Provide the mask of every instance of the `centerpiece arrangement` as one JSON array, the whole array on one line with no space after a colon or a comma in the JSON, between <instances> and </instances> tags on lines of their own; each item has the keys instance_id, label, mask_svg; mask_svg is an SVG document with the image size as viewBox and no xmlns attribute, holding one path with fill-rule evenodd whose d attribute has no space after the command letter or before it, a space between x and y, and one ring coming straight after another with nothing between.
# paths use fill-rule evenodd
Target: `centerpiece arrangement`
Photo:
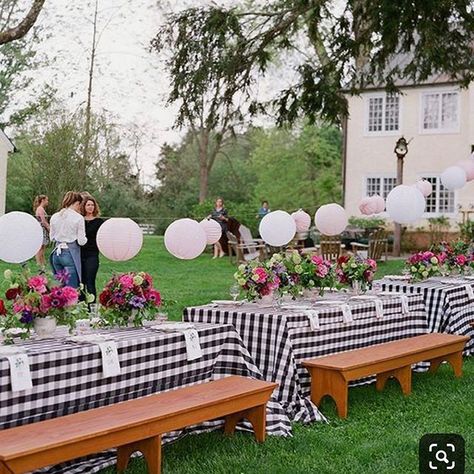
<instances>
[{"instance_id":1,"label":"centerpiece arrangement","mask_svg":"<svg viewBox=\"0 0 474 474\"><path fill-rule=\"evenodd\" d=\"M32 275L27 268L18 273L7 270L3 273L6 284L5 298L7 303L3 302L3 319L2 324L4 332L15 328L27 329L20 334L27 336L33 327L37 335L45 337L53 334L57 324L69 326L70 330L74 329L76 319L88 314L87 301L79 302L79 290L64 284L68 279L68 275L65 271L57 273L54 281L45 275Z\"/></svg>"},{"instance_id":2,"label":"centerpiece arrangement","mask_svg":"<svg viewBox=\"0 0 474 474\"><path fill-rule=\"evenodd\" d=\"M301 275L301 282L304 289L311 290L317 290L320 296L324 296L324 291L328 288L333 289L336 285L336 275L333 266L330 261L326 260L320 256L316 255L309 255L303 260L302 265L303 271Z\"/></svg>"},{"instance_id":3,"label":"centerpiece arrangement","mask_svg":"<svg viewBox=\"0 0 474 474\"><path fill-rule=\"evenodd\" d=\"M431 250L436 254L443 268L443 273L448 274L465 274L471 271L474 261L474 256L472 246L468 243L460 240L451 243L443 242L435 246L433 246Z\"/></svg>"},{"instance_id":4,"label":"centerpiece arrangement","mask_svg":"<svg viewBox=\"0 0 474 474\"><path fill-rule=\"evenodd\" d=\"M278 258L274 259L267 262L251 261L245 264L240 264L234 275L236 281L249 301L257 299L271 300L273 296L273 292L279 288L281 281L280 276L286 275L286 267L282 264L278 270ZM282 270L278 273L276 272Z\"/></svg>"},{"instance_id":5,"label":"centerpiece arrangement","mask_svg":"<svg viewBox=\"0 0 474 474\"><path fill-rule=\"evenodd\" d=\"M365 292L372 281L374 277L377 267L375 260L371 259L366 259L356 256L349 256L345 255L338 258L336 269L336 273L339 283L346 285L351 285L355 293Z\"/></svg>"},{"instance_id":6,"label":"centerpiece arrangement","mask_svg":"<svg viewBox=\"0 0 474 474\"><path fill-rule=\"evenodd\" d=\"M144 272L131 272L115 275L109 280L104 289L99 296L99 300L101 307L100 314L101 320L104 326L128 326L132 325L136 327L142 326L144 320L153 321L157 313L157 309L161 304L161 295L153 286L152 276Z\"/></svg>"},{"instance_id":7,"label":"centerpiece arrangement","mask_svg":"<svg viewBox=\"0 0 474 474\"><path fill-rule=\"evenodd\" d=\"M407 270L411 277L412 281L421 281L440 274L442 265L446 256L442 254L438 255L431 251L422 251L424 252L419 252L413 255L407 260L405 265Z\"/></svg>"}]
</instances>

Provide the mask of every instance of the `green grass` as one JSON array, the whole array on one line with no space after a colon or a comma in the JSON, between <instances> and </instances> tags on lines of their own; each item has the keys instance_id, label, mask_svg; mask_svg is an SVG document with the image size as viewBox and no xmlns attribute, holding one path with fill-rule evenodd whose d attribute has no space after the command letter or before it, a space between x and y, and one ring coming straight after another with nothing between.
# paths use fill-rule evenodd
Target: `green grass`
<instances>
[{"instance_id":1,"label":"green grass","mask_svg":"<svg viewBox=\"0 0 474 474\"><path fill-rule=\"evenodd\" d=\"M345 422L338 419L332 402L325 399L320 410L329 418L329 424L316 423L306 426L295 423L293 438L268 437L265 444L259 446L249 434L238 433L230 439L217 432L187 437L163 448L163 472L176 474L227 473L263 474L274 473L289 474L332 473L397 474L418 472L418 441L424 433L459 433L465 437L467 458L466 473L474 473L474 408L473 397L474 375L474 358L465 360L463 378L455 379L449 367L443 365L437 374L414 374L412 395L404 398L398 385L392 381L382 393L376 393L373 385L350 389L349 418ZM179 261L167 253L163 246L162 238L147 237L142 251L133 261L118 263L102 260L98 284L99 289L114 271L144 270L152 274L163 297L169 303L167 308L172 319L179 319L185 306L205 303L212 299L229 298L228 292L235 268L226 258L213 260L208 253L192 261ZM379 264L378 276L399 272L403 262L392 261ZM136 459L130 465L127 473L140 474L147 472L142 459ZM106 469L101 474L111 474L115 469ZM0 271L11 266L0 264Z\"/></svg>"}]
</instances>

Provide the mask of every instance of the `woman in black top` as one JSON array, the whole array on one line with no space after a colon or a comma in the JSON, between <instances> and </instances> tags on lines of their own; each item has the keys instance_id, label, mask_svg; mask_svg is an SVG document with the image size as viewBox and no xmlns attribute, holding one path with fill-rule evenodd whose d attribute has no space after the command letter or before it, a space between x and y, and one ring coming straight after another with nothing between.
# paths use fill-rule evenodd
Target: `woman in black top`
<instances>
[{"instance_id":1,"label":"woman in black top","mask_svg":"<svg viewBox=\"0 0 474 474\"><path fill-rule=\"evenodd\" d=\"M222 230L222 234L226 236L227 228L228 214L226 209L224 208L224 204L223 199L219 197L215 202L215 207L210 217L215 220L220 224ZM213 258L222 257L225 255L220 242L217 242L214 246L214 254Z\"/></svg>"},{"instance_id":2,"label":"woman in black top","mask_svg":"<svg viewBox=\"0 0 474 474\"><path fill-rule=\"evenodd\" d=\"M99 217L100 210L97 201L90 195L83 201L82 208L82 214L84 214L87 243L81 247L82 275L82 280L88 293L94 295L96 301L97 292L96 291L96 278L99 266L99 252L96 239L98 230L103 223L103 219Z\"/></svg>"}]
</instances>

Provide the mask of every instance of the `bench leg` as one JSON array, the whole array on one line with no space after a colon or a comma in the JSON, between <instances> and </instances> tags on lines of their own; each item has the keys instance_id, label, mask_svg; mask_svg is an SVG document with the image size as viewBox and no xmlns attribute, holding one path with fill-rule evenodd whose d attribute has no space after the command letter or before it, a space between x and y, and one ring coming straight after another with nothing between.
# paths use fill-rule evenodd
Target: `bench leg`
<instances>
[{"instance_id":1,"label":"bench leg","mask_svg":"<svg viewBox=\"0 0 474 474\"><path fill-rule=\"evenodd\" d=\"M408 395L411 393L411 389L412 375L411 366L406 366L401 368L390 371L377 374L376 383L376 390L380 391L384 389L387 380L391 377L397 379L402 389L403 395Z\"/></svg>"},{"instance_id":2,"label":"bench leg","mask_svg":"<svg viewBox=\"0 0 474 474\"><path fill-rule=\"evenodd\" d=\"M347 418L348 404L348 383L339 372L335 371L326 370L318 368L310 368L311 382L311 400L315 405L319 406L324 396L328 395L333 399L336 405L338 416L342 418Z\"/></svg>"},{"instance_id":3,"label":"bench leg","mask_svg":"<svg viewBox=\"0 0 474 474\"><path fill-rule=\"evenodd\" d=\"M13 474L13 471L10 470L7 466L7 465L1 462L0 463L0 474Z\"/></svg>"},{"instance_id":4,"label":"bench leg","mask_svg":"<svg viewBox=\"0 0 474 474\"><path fill-rule=\"evenodd\" d=\"M447 361L453 367L454 373L456 377L460 377L462 374L462 352L460 351L446 356L433 359L430 362L430 366L429 373L435 373L439 367L442 362Z\"/></svg>"},{"instance_id":5,"label":"bench leg","mask_svg":"<svg viewBox=\"0 0 474 474\"><path fill-rule=\"evenodd\" d=\"M225 434L230 435L234 433L237 423L246 418L252 425L257 442L264 442L266 433L266 405L262 405L246 410L229 415L225 419L225 425L224 430Z\"/></svg>"},{"instance_id":6,"label":"bench leg","mask_svg":"<svg viewBox=\"0 0 474 474\"><path fill-rule=\"evenodd\" d=\"M126 470L130 457L134 452L138 451L143 454L147 462L149 474L161 474L161 435L160 435L118 447L117 456L117 471L121 473Z\"/></svg>"}]
</instances>

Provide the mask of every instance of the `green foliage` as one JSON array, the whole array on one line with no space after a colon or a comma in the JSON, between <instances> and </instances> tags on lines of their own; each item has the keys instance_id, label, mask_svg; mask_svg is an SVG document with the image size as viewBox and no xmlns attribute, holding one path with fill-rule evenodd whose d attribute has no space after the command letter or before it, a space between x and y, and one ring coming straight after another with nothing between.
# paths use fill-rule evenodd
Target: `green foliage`
<instances>
[{"instance_id":1,"label":"green foliage","mask_svg":"<svg viewBox=\"0 0 474 474\"><path fill-rule=\"evenodd\" d=\"M461 237L466 240L471 242L474 241L474 221L468 220L466 222L459 224L460 231L461 233Z\"/></svg>"},{"instance_id":2,"label":"green foliage","mask_svg":"<svg viewBox=\"0 0 474 474\"><path fill-rule=\"evenodd\" d=\"M385 227L386 223L385 219L378 217L367 217L369 218L352 216L349 219L349 224L362 229L376 229Z\"/></svg>"}]
</instances>

